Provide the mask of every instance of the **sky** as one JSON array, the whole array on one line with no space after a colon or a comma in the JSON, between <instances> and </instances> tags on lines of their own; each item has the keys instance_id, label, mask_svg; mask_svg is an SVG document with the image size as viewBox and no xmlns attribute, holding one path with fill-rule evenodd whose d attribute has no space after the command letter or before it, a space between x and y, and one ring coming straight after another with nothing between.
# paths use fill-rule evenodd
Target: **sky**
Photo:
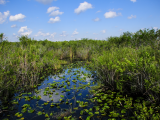
<instances>
[{"instance_id":1,"label":"sky","mask_svg":"<svg viewBox=\"0 0 160 120\"><path fill-rule=\"evenodd\" d=\"M108 37L115 36L119 36L128 31L134 33L141 29L152 29L152 28L156 30L160 29L160 0L0 0L0 33L4 33L4 38L10 42L18 42L20 36L25 35L32 39L38 40L44 40L46 39L53 42L57 41L61 41L80 40L86 38L96 40L107 40Z\"/></svg>"}]
</instances>

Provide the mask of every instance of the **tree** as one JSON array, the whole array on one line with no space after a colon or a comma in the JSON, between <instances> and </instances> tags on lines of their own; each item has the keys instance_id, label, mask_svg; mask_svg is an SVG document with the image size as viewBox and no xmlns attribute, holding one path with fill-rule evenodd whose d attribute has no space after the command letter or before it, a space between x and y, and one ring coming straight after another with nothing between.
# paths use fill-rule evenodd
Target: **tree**
<instances>
[{"instance_id":1,"label":"tree","mask_svg":"<svg viewBox=\"0 0 160 120\"><path fill-rule=\"evenodd\" d=\"M4 33L1 33L0 36L0 43L4 41L3 40Z\"/></svg>"},{"instance_id":2,"label":"tree","mask_svg":"<svg viewBox=\"0 0 160 120\"><path fill-rule=\"evenodd\" d=\"M20 44L24 45L22 46L25 47L26 47L30 45L32 41L30 37L29 39L27 35L25 36L23 36L19 37Z\"/></svg>"}]
</instances>

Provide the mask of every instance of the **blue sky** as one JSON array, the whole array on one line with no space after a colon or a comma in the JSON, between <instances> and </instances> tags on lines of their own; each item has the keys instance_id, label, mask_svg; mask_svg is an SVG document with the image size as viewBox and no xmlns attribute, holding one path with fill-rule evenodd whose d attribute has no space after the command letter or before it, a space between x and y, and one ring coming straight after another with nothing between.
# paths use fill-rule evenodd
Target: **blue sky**
<instances>
[{"instance_id":1,"label":"blue sky","mask_svg":"<svg viewBox=\"0 0 160 120\"><path fill-rule=\"evenodd\" d=\"M124 32L128 31L133 33L141 29L148 28L160 29L160 0L0 0L0 33L4 33L5 37L7 37L8 41L12 42L19 41L18 37L22 35L28 35L28 37L33 38L37 40L42 40L47 39L51 41L58 41L81 40L82 38L86 38L98 40L105 40L111 36L120 36Z\"/></svg>"}]
</instances>

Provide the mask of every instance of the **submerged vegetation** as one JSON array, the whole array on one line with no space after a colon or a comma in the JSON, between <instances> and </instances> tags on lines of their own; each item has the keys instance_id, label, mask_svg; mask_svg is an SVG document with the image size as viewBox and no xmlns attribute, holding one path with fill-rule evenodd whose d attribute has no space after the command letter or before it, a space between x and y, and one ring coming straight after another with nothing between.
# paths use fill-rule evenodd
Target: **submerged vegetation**
<instances>
[{"instance_id":1,"label":"submerged vegetation","mask_svg":"<svg viewBox=\"0 0 160 120\"><path fill-rule=\"evenodd\" d=\"M138 30L135 34L128 32L123 33L120 37L109 37L107 41L86 39L75 41L52 42L47 40L41 41L37 41L26 36L22 36L19 38L20 42L12 42L4 41L0 42L0 118L5 119L27 119L27 113L33 114L31 119L33 119L37 116L44 116L37 119L62 119L66 120L75 119L85 119L89 120L93 118L96 119L144 119L159 119L160 115L160 46L159 42L160 38L160 30L155 31L154 29ZM93 74L86 73L78 69L80 66L91 72ZM50 80L47 76L54 76L52 82ZM94 76L98 76L96 80L91 80ZM56 75L63 72L64 76ZM69 69L65 72L62 70ZM21 105L21 109L17 107ZM85 76L82 78L79 76Z\"/></svg>"}]
</instances>

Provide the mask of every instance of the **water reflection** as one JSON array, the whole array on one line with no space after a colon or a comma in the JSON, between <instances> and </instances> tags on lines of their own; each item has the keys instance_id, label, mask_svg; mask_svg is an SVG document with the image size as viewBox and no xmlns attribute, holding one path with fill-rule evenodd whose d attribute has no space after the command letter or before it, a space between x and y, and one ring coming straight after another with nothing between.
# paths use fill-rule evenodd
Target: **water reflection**
<instances>
[{"instance_id":1,"label":"water reflection","mask_svg":"<svg viewBox=\"0 0 160 120\"><path fill-rule=\"evenodd\" d=\"M45 80L42 84L42 85L38 87L38 89L42 89L38 94L34 93L35 96L39 96L39 95L41 96L41 100L46 101L51 101L53 99L54 102L58 102L59 100L60 99L61 99L60 95L66 96L66 93L62 93L62 89L58 90L52 89L50 89L51 91L54 90L56 91L52 94L52 97L49 97L49 95L45 96L47 95L44 95L45 88L49 86L48 85L49 83L53 83L55 82L53 81L58 82L56 81L61 82L67 79L68 78L69 78L71 79L69 80L73 80L71 78L73 78L72 76L74 76L75 71L83 71L88 73L89 75L89 71L87 71L83 68L81 67L80 69L74 68L76 69L71 69L73 70L69 73L68 74L69 69L67 69L62 73L57 76L58 75L50 76L49 75L48 80ZM78 76L81 76L78 78L82 78L86 77L86 82L90 82L90 81L94 80L94 78L86 76L82 74L76 74L75 76L80 75ZM66 79L61 78L59 77L63 77ZM74 83L71 83L71 87L73 84ZM54 95L57 93L58 93L58 95Z\"/></svg>"},{"instance_id":2,"label":"water reflection","mask_svg":"<svg viewBox=\"0 0 160 120\"><path fill-rule=\"evenodd\" d=\"M51 103L55 103L59 102L60 104L60 99L64 99L64 103L61 103L60 106L61 109L69 109L71 106L67 104L66 105L66 100L68 101L69 99L69 103L74 103L70 105L74 105L71 107L77 107L76 100L86 101L88 101L84 99L89 92L88 91L88 87L87 89L77 88L83 85L87 84L93 80L95 79L91 77L91 72L88 71L84 68L82 67L78 68L64 69L64 71L63 72L59 74L53 75L48 76L41 84L41 85L37 87L34 91L29 91L30 93L27 98L19 98L19 94L15 95L16 101L19 100L17 106L17 110L14 112L18 112L22 113L22 106L25 104L32 105L30 106L35 105L33 109L35 109L35 112L31 114L27 112L26 111L23 115L23 117L29 119L35 116L36 116L35 119L39 119L40 120L45 119L44 116L45 115L42 115L43 117L37 116L37 113L38 111L42 111L43 110L48 112L49 113L51 112L50 109L54 110L54 112L56 112L60 111L57 107L50 108ZM36 99L32 99L30 98L35 96L38 97L40 96L40 98L38 102ZM56 87L53 88L52 89L50 84L54 84L52 83L56 83ZM16 120L17 118L14 114L11 118L12 120ZM42 105L46 102L48 102L49 101L50 103L47 105ZM53 92L49 94L46 92L50 91ZM46 89L48 86L49 90L47 91ZM84 81L83 77L87 78ZM77 114L78 116L80 111L79 110ZM76 80L76 82L71 81L73 80ZM86 76L90 74L90 77ZM59 87L61 86L59 85L63 85L63 87ZM41 108L37 106L41 106L43 108ZM53 98L53 102L50 102L52 100ZM64 88L64 85L65 86L67 87ZM28 111L30 108L27 109L27 110ZM65 81L68 80L68 82ZM26 95L27 94L23 95L26 96ZM64 98L61 97L64 96ZM67 91L68 89L68 93Z\"/></svg>"},{"instance_id":3,"label":"water reflection","mask_svg":"<svg viewBox=\"0 0 160 120\"><path fill-rule=\"evenodd\" d=\"M58 102L61 98L60 95L66 96L65 95L67 94L65 93L61 93L62 90L55 90L55 91L52 95L52 97L47 96L49 95L45 96L44 94L44 90L46 89L42 89L39 93L39 94L34 93L34 95L38 97L40 95L41 96L41 100L46 101L51 101L53 99L54 102ZM58 93L58 95L54 95L57 93ZM54 89L50 89L51 91Z\"/></svg>"}]
</instances>

